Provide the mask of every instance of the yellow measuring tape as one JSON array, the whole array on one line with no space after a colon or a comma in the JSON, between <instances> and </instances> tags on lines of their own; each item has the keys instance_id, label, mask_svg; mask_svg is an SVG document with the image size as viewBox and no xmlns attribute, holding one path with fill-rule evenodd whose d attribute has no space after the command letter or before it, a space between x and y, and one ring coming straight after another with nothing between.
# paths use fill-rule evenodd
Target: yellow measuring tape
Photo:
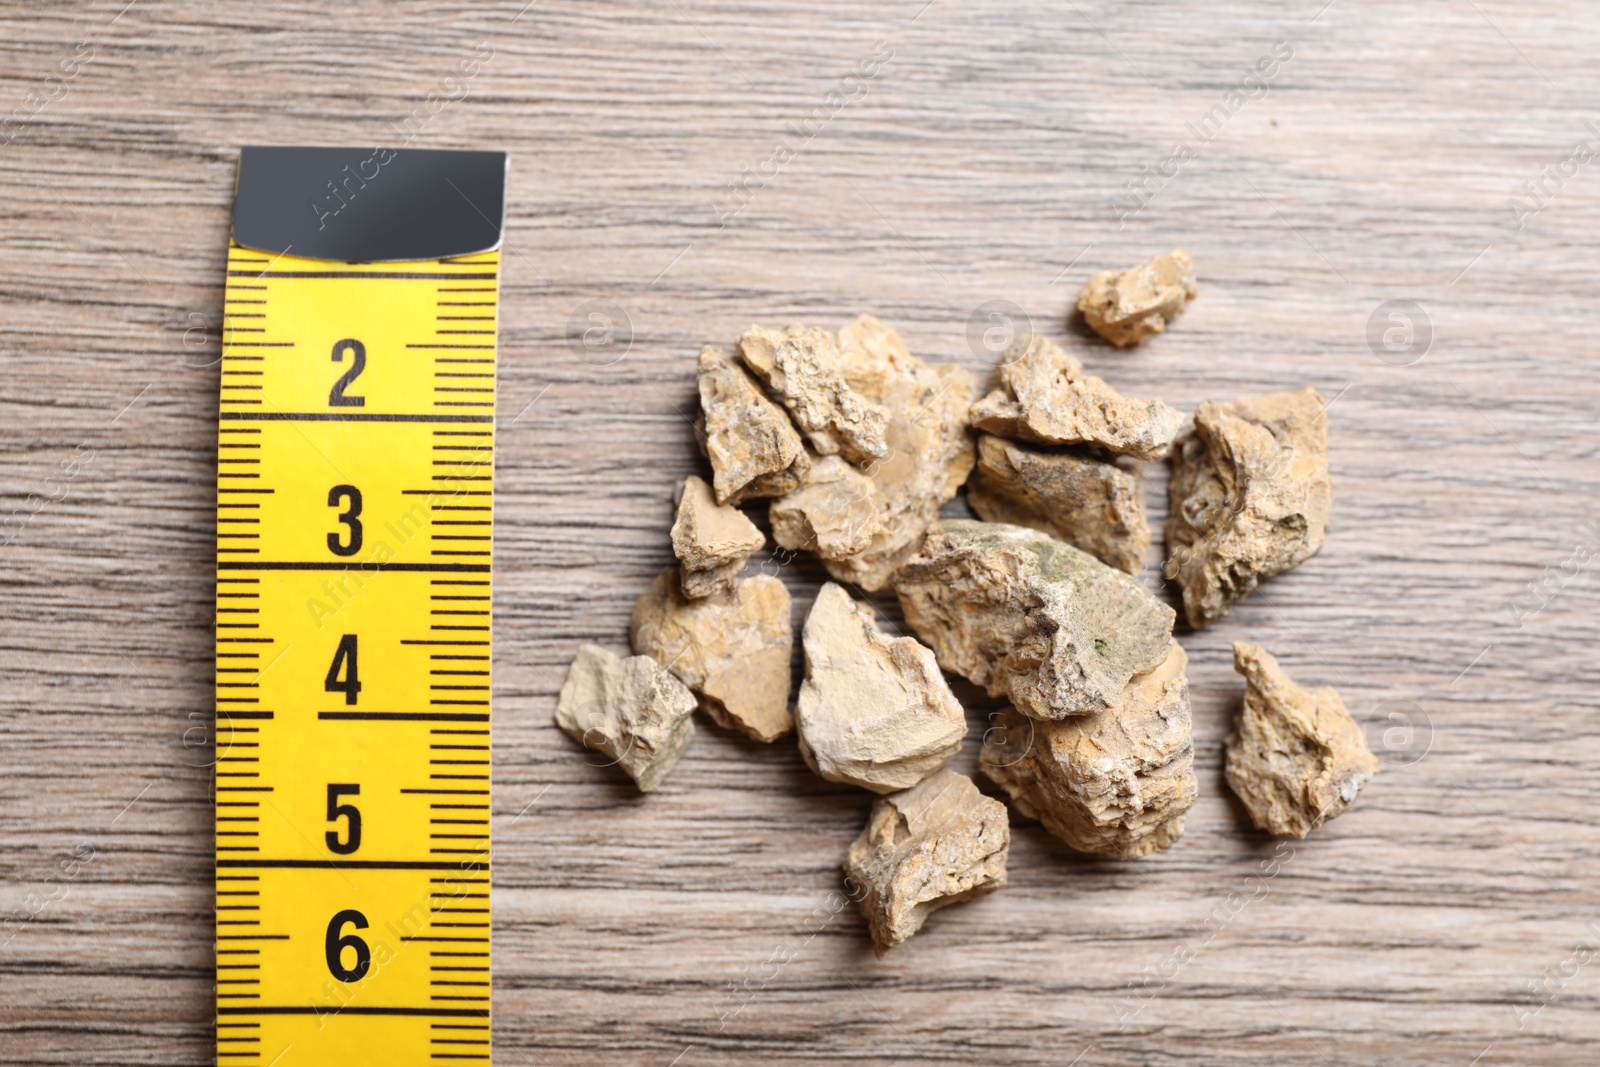
<instances>
[{"instance_id":1,"label":"yellow measuring tape","mask_svg":"<svg viewBox=\"0 0 1600 1067\"><path fill-rule=\"evenodd\" d=\"M487 1063L490 1051L490 916L489 905L491 558L498 251L445 259L355 264L263 252L234 243L228 259L218 450L216 863L218 1063L228 1065Z\"/></svg>"}]
</instances>

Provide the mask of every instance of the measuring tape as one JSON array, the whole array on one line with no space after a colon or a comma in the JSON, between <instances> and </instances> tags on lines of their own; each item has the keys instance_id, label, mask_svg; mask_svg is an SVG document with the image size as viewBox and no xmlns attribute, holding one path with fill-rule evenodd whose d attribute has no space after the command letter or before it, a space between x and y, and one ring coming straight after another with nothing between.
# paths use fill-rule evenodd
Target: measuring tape
<instances>
[{"instance_id":1,"label":"measuring tape","mask_svg":"<svg viewBox=\"0 0 1600 1067\"><path fill-rule=\"evenodd\" d=\"M216 706L217 1045L219 1065L465 1064L490 1058L490 718L492 506L498 268L505 163L498 153L349 152L331 149L245 149L241 159L233 244L228 259L218 448ZM379 243L404 253L406 226L446 241L409 246L448 253L451 240L471 253L363 262ZM455 194L494 227L474 225Z\"/></svg>"}]
</instances>

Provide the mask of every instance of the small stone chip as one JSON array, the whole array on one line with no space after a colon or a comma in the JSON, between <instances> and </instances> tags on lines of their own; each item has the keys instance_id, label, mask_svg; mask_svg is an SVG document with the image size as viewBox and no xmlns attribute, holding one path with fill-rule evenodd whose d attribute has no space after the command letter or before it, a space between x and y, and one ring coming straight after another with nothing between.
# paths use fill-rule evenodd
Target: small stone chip
<instances>
[{"instance_id":1,"label":"small stone chip","mask_svg":"<svg viewBox=\"0 0 1600 1067\"><path fill-rule=\"evenodd\" d=\"M642 792L652 792L683 754L695 734L692 717L696 704L695 696L673 675L648 656L622 658L595 644L582 644L560 692L554 720L563 731L587 747L607 755L634 780Z\"/></svg>"},{"instance_id":2,"label":"small stone chip","mask_svg":"<svg viewBox=\"0 0 1600 1067\"><path fill-rule=\"evenodd\" d=\"M1350 808L1364 782L1379 772L1380 765L1367 746L1362 732L1333 688L1307 690L1295 684L1270 654L1256 644L1234 643L1235 670L1246 678L1244 702L1233 732L1226 738L1226 780L1248 810L1257 829L1276 835L1300 838Z\"/></svg>"},{"instance_id":3,"label":"small stone chip","mask_svg":"<svg viewBox=\"0 0 1600 1067\"><path fill-rule=\"evenodd\" d=\"M680 489L677 513L671 533L674 552L680 562L683 594L692 599L732 591L734 580L745 565L750 555L765 544L765 535L734 506L717 504L710 486L699 477L690 475Z\"/></svg>"},{"instance_id":4,"label":"small stone chip","mask_svg":"<svg viewBox=\"0 0 1600 1067\"><path fill-rule=\"evenodd\" d=\"M874 593L886 588L895 570L917 551L945 501L953 498L972 470L974 458L967 416L976 381L968 371L954 364L929 364L910 354L897 331L865 314L839 330L846 377L852 387L891 413L885 433L887 453L861 467L873 483L879 526L865 550L825 562L829 575Z\"/></svg>"},{"instance_id":5,"label":"small stone chip","mask_svg":"<svg viewBox=\"0 0 1600 1067\"><path fill-rule=\"evenodd\" d=\"M967 415L975 383L970 373L953 364L930 365L911 355L897 331L870 316L860 316L833 335L816 328L791 327L785 335L808 337L815 352L837 353L837 366L853 396L887 413L883 453L851 464L816 461L804 484L772 507L774 538L786 548L805 547L817 552L832 577L873 592L886 588L894 571L917 550L944 502L953 497L972 470L973 458Z\"/></svg>"},{"instance_id":6,"label":"small stone chip","mask_svg":"<svg viewBox=\"0 0 1600 1067\"><path fill-rule=\"evenodd\" d=\"M837 456L826 456L814 462L804 483L797 489L772 503L769 513L774 539L783 549L810 550L826 560L838 560L860 553L868 547L882 526L876 491L872 480Z\"/></svg>"},{"instance_id":7,"label":"small stone chip","mask_svg":"<svg viewBox=\"0 0 1600 1067\"><path fill-rule=\"evenodd\" d=\"M1005 805L981 794L969 778L943 768L910 789L876 800L868 824L850 848L844 867L846 883L868 924L878 957L915 934L932 912L982 895L1005 886L1010 833Z\"/></svg>"},{"instance_id":8,"label":"small stone chip","mask_svg":"<svg viewBox=\"0 0 1600 1067\"><path fill-rule=\"evenodd\" d=\"M1143 502L1143 478L1137 468L1058 451L1047 451L983 433L978 439L976 471L968 484L968 503L983 520L1029 527L1055 536L1130 574L1138 574L1151 540Z\"/></svg>"},{"instance_id":9,"label":"small stone chip","mask_svg":"<svg viewBox=\"0 0 1600 1067\"><path fill-rule=\"evenodd\" d=\"M688 600L681 592L678 567L661 571L650 589L636 601L630 624L634 651L658 660L700 696L702 708L722 727L736 729L757 740L769 742L788 732L793 724L788 702L791 685L792 630L789 595L779 579L767 575L740 576L729 594Z\"/></svg>"},{"instance_id":10,"label":"small stone chip","mask_svg":"<svg viewBox=\"0 0 1600 1067\"><path fill-rule=\"evenodd\" d=\"M1027 334L1019 336L1007 352L999 373L1001 387L971 406L970 419L974 428L1004 436L1043 444L1092 446L1120 455L1149 460L1165 457L1181 425L1181 414L1158 399L1147 401L1124 397L1100 378L1085 375L1080 362L1047 338Z\"/></svg>"},{"instance_id":11,"label":"small stone chip","mask_svg":"<svg viewBox=\"0 0 1600 1067\"><path fill-rule=\"evenodd\" d=\"M1135 580L1082 551L1035 530L1004 524L945 519L930 533L921 551L897 573L894 584L908 624L935 650L941 666L985 688L991 696L1007 696L1022 713L1042 720L1106 711L1118 704L1130 679L1160 664L1169 655L1174 612Z\"/></svg>"},{"instance_id":12,"label":"small stone chip","mask_svg":"<svg viewBox=\"0 0 1600 1067\"><path fill-rule=\"evenodd\" d=\"M1183 248L1175 248L1167 254L1121 272L1103 271L1093 274L1080 292L1078 306L1088 324L1100 335L1118 347L1130 346L1162 332L1197 294L1192 259Z\"/></svg>"},{"instance_id":13,"label":"small stone chip","mask_svg":"<svg viewBox=\"0 0 1600 1067\"><path fill-rule=\"evenodd\" d=\"M1325 406L1315 390L1242 399L1231 403L1205 402L1195 413L1193 430L1181 437L1174 451L1167 536L1169 557L1164 572L1180 586L1188 623L1197 630L1223 616L1264 578L1287 571L1314 555L1322 547L1332 500Z\"/></svg>"},{"instance_id":14,"label":"small stone chip","mask_svg":"<svg viewBox=\"0 0 1600 1067\"><path fill-rule=\"evenodd\" d=\"M732 505L752 498L780 496L799 485L811 462L802 440L784 410L767 398L750 375L723 352L709 346L703 349L697 361L697 384L701 403L705 450L713 468L717 502Z\"/></svg>"},{"instance_id":15,"label":"small stone chip","mask_svg":"<svg viewBox=\"0 0 1600 1067\"><path fill-rule=\"evenodd\" d=\"M826 780L857 785L881 794L906 789L944 765L959 750L967 729L965 716L929 649L910 637L886 638L880 631L869 608L855 602L841 586L825 583L802 629L807 673L799 694L797 720L800 750L808 765Z\"/></svg>"},{"instance_id":16,"label":"small stone chip","mask_svg":"<svg viewBox=\"0 0 1600 1067\"><path fill-rule=\"evenodd\" d=\"M845 380L842 356L835 335L822 328L791 326L779 331L752 325L738 341L738 353L746 365L762 378L791 414L795 422L819 454L838 454L857 464L886 454L888 447L884 436L889 417L888 410L855 392Z\"/></svg>"},{"instance_id":17,"label":"small stone chip","mask_svg":"<svg viewBox=\"0 0 1600 1067\"><path fill-rule=\"evenodd\" d=\"M1183 649L1175 643L1159 667L1133 678L1113 708L1087 716L1052 722L1030 720L1007 707L986 734L979 765L983 774L1006 791L1019 815L1040 820L1047 830L1078 851L1133 858L1168 849L1182 834L1184 816L1197 798L1198 788L1193 768L1192 725Z\"/></svg>"},{"instance_id":18,"label":"small stone chip","mask_svg":"<svg viewBox=\"0 0 1600 1067\"><path fill-rule=\"evenodd\" d=\"M869 314L863 314L838 329L838 341L844 361L845 379L856 392L880 402L895 380L926 365L913 356L898 331Z\"/></svg>"}]
</instances>

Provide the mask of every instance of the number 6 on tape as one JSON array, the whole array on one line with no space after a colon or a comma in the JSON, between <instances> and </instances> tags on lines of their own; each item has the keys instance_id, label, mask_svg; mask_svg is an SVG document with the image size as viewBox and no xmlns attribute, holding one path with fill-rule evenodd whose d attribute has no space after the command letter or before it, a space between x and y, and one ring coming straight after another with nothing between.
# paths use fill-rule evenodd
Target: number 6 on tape
<instances>
[{"instance_id":1,"label":"number 6 on tape","mask_svg":"<svg viewBox=\"0 0 1600 1067\"><path fill-rule=\"evenodd\" d=\"M498 273L506 166L503 153L246 147L241 154L227 276L218 449L216 681L216 863L218 1063L267 1067L489 1063L490 1054L490 715L492 504Z\"/></svg>"}]
</instances>

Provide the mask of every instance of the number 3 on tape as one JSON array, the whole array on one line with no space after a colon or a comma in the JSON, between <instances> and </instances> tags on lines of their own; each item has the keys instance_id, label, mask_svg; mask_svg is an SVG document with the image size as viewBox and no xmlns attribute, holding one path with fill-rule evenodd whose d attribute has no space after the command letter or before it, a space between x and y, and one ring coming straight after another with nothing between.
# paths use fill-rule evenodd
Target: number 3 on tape
<instances>
[{"instance_id":1,"label":"number 3 on tape","mask_svg":"<svg viewBox=\"0 0 1600 1067\"><path fill-rule=\"evenodd\" d=\"M216 682L216 864L218 1063L267 1067L489 1063L490 1054L490 716L492 505L498 274L506 167L504 153L246 147L241 154L227 279L218 448Z\"/></svg>"}]
</instances>

